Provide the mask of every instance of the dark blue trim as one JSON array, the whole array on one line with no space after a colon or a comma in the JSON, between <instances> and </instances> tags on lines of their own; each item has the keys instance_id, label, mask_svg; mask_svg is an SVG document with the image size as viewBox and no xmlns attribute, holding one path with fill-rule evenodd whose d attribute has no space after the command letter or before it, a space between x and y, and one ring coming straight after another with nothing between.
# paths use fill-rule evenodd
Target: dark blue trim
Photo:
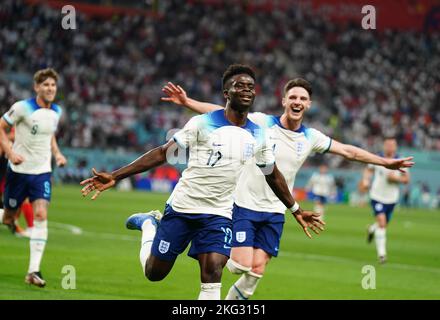
<instances>
[{"instance_id":1,"label":"dark blue trim","mask_svg":"<svg viewBox=\"0 0 440 320\"><path fill-rule=\"evenodd\" d=\"M330 138L330 142L328 148L322 153L326 153L330 150L332 143L333 140Z\"/></svg>"},{"instance_id":2,"label":"dark blue trim","mask_svg":"<svg viewBox=\"0 0 440 320\"><path fill-rule=\"evenodd\" d=\"M269 127L271 127L274 125L278 125L280 128L298 133L300 133L305 132L306 128L307 129L302 123L299 129L295 130L291 130L283 126L280 120L281 118L281 116L276 116L266 115L271 118L270 124Z\"/></svg>"},{"instance_id":3,"label":"dark blue trim","mask_svg":"<svg viewBox=\"0 0 440 320\"><path fill-rule=\"evenodd\" d=\"M220 109L206 114L204 115L207 119L207 123L208 127L215 129L217 129L224 126L236 126L230 122L225 116L225 111L224 109ZM254 137L257 131L258 133L257 129L263 129L248 118L247 119L246 124L240 128L244 129L248 131L249 131Z\"/></svg>"},{"instance_id":4,"label":"dark blue trim","mask_svg":"<svg viewBox=\"0 0 440 320\"><path fill-rule=\"evenodd\" d=\"M36 100L36 98L32 98L25 101L32 107L32 111L35 111L41 108L37 103Z\"/></svg>"},{"instance_id":5,"label":"dark blue trim","mask_svg":"<svg viewBox=\"0 0 440 320\"><path fill-rule=\"evenodd\" d=\"M377 154L381 157L385 157L384 153L382 151ZM393 158L394 159L398 159L399 157L398 153L396 153Z\"/></svg>"},{"instance_id":6,"label":"dark blue trim","mask_svg":"<svg viewBox=\"0 0 440 320\"><path fill-rule=\"evenodd\" d=\"M11 122L11 120L7 114L5 114L4 116L3 114L3 119L11 126L13 126L14 123Z\"/></svg>"},{"instance_id":7,"label":"dark blue trim","mask_svg":"<svg viewBox=\"0 0 440 320\"><path fill-rule=\"evenodd\" d=\"M275 164L275 162L271 162L273 163L265 164L259 164L257 163L256 165L261 168L263 168L271 166Z\"/></svg>"},{"instance_id":8,"label":"dark blue trim","mask_svg":"<svg viewBox=\"0 0 440 320\"><path fill-rule=\"evenodd\" d=\"M178 140L174 135L172 138L174 141L178 146L179 147L183 149L184 149L188 148L180 142Z\"/></svg>"},{"instance_id":9,"label":"dark blue trim","mask_svg":"<svg viewBox=\"0 0 440 320\"><path fill-rule=\"evenodd\" d=\"M36 100L36 98L32 98L25 101L32 107L32 111L35 111L42 108L43 107L39 106ZM51 103L51 105L50 109L54 111L58 114L61 114L62 110L60 106L54 103Z\"/></svg>"},{"instance_id":10,"label":"dark blue trim","mask_svg":"<svg viewBox=\"0 0 440 320\"><path fill-rule=\"evenodd\" d=\"M238 293L240 297L244 300L248 300L248 298L244 297L244 296L238 288L234 285L233 285L235 289Z\"/></svg>"}]
</instances>

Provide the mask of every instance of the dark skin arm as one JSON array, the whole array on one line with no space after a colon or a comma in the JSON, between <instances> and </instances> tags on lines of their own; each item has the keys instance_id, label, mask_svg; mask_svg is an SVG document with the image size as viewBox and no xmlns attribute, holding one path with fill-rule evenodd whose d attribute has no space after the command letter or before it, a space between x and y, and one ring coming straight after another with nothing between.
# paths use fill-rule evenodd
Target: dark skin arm
<instances>
[{"instance_id":1,"label":"dark skin arm","mask_svg":"<svg viewBox=\"0 0 440 320\"><path fill-rule=\"evenodd\" d=\"M265 174L266 181L269 185L275 194L283 203L287 208L291 208L295 202L288 187L284 177L278 169L275 163L273 166L274 167L262 169ZM320 220L319 215L311 211L306 211L299 208L298 210L292 213L297 221L302 227L307 236L311 238L311 234L309 233L308 228L312 229L316 234L319 234L319 230L324 230L323 226L326 224Z\"/></svg>"},{"instance_id":2,"label":"dark skin arm","mask_svg":"<svg viewBox=\"0 0 440 320\"><path fill-rule=\"evenodd\" d=\"M161 165L165 163L167 152L171 147L175 146L175 142L171 140L168 143L153 149L147 152L131 163L111 173L103 172L97 172L93 167L92 171L94 175L93 177L83 180L80 184L84 186L81 191L84 197L94 190L97 190L91 199L94 200L98 197L100 193L114 186L116 182L132 175L146 171L150 169Z\"/></svg>"}]
</instances>

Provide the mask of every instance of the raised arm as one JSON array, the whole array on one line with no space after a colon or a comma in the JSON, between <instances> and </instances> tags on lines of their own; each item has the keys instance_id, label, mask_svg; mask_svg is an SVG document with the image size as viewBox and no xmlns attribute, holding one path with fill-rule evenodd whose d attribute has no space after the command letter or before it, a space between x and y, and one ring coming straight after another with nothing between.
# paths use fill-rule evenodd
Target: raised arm
<instances>
[{"instance_id":1,"label":"raised arm","mask_svg":"<svg viewBox=\"0 0 440 320\"><path fill-rule=\"evenodd\" d=\"M138 173L140 173L163 164L166 162L166 157L168 149L175 146L175 142L172 139L165 144L149 151L144 154L129 164L111 173L103 172L97 172L93 167L92 171L95 176L82 181L80 184L84 186L81 191L84 197L93 191L97 190L91 199L93 200L97 198L101 192L106 190L112 187L120 180Z\"/></svg>"},{"instance_id":2,"label":"raised arm","mask_svg":"<svg viewBox=\"0 0 440 320\"><path fill-rule=\"evenodd\" d=\"M343 144L333 139L329 152L340 155L351 161L357 161L369 164L381 165L389 169L398 170L404 172L403 168L412 167L414 164L413 157L409 157L397 159L391 159L378 156L365 150L355 146L347 144Z\"/></svg>"},{"instance_id":3,"label":"raised arm","mask_svg":"<svg viewBox=\"0 0 440 320\"><path fill-rule=\"evenodd\" d=\"M294 199L291 194L284 177L278 169L275 163L273 166L274 167L262 169L265 174L266 181L269 185L275 194L283 203L289 210L293 215L297 221L302 227L307 236L311 238L311 234L309 233L308 228L312 229L315 233L319 234L319 230L324 230L323 225L326 224L319 219L319 215L314 213L314 212L302 210L299 205Z\"/></svg>"},{"instance_id":4,"label":"raised arm","mask_svg":"<svg viewBox=\"0 0 440 320\"><path fill-rule=\"evenodd\" d=\"M221 109L223 109L223 107L219 105L203 102L192 99L187 96L186 92L183 88L178 85L174 85L172 82L168 82L167 85L162 88L162 91L168 96L160 98L162 101L171 102L175 104L184 106L191 110L200 114L202 114Z\"/></svg>"}]
</instances>

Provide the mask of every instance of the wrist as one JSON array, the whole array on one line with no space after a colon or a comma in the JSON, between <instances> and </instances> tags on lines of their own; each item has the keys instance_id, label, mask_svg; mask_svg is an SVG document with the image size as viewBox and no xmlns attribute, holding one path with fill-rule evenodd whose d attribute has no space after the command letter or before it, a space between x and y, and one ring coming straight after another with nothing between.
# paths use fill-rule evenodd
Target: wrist
<instances>
[{"instance_id":1,"label":"wrist","mask_svg":"<svg viewBox=\"0 0 440 320\"><path fill-rule=\"evenodd\" d=\"M293 206L287 209L292 213L292 214L296 216L296 215L300 214L302 210L301 209L298 203L295 201Z\"/></svg>"},{"instance_id":2,"label":"wrist","mask_svg":"<svg viewBox=\"0 0 440 320\"><path fill-rule=\"evenodd\" d=\"M116 170L110 173L111 179L115 181L115 182L119 180L120 179L120 175L118 175L118 170Z\"/></svg>"}]
</instances>

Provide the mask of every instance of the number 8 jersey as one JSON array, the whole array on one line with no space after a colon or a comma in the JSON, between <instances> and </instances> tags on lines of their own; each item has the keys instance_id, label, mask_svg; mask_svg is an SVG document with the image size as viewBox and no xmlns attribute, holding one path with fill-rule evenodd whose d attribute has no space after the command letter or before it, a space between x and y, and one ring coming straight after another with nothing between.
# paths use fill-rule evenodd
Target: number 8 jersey
<instances>
[{"instance_id":1,"label":"number 8 jersey","mask_svg":"<svg viewBox=\"0 0 440 320\"><path fill-rule=\"evenodd\" d=\"M188 166L183 172L182 176L167 202L176 211L184 213L213 214L232 218L233 199L232 195L236 187L237 181L245 165L255 158L256 164L261 167L272 165L275 161L271 141L265 130L248 119L244 127L235 126L228 121L223 109L193 117L183 128L172 137L180 148L189 148L189 155Z\"/></svg>"},{"instance_id":2,"label":"number 8 jersey","mask_svg":"<svg viewBox=\"0 0 440 320\"><path fill-rule=\"evenodd\" d=\"M11 126L15 125L15 140L12 148L14 152L22 156L25 160L20 165L9 164L12 170L17 173L32 174L38 174L51 172L51 140L57 128L62 111L59 105L51 103L51 108L43 108L38 105L35 98L26 100L22 100L13 104L9 111L3 115L3 119Z\"/></svg>"}]
</instances>

